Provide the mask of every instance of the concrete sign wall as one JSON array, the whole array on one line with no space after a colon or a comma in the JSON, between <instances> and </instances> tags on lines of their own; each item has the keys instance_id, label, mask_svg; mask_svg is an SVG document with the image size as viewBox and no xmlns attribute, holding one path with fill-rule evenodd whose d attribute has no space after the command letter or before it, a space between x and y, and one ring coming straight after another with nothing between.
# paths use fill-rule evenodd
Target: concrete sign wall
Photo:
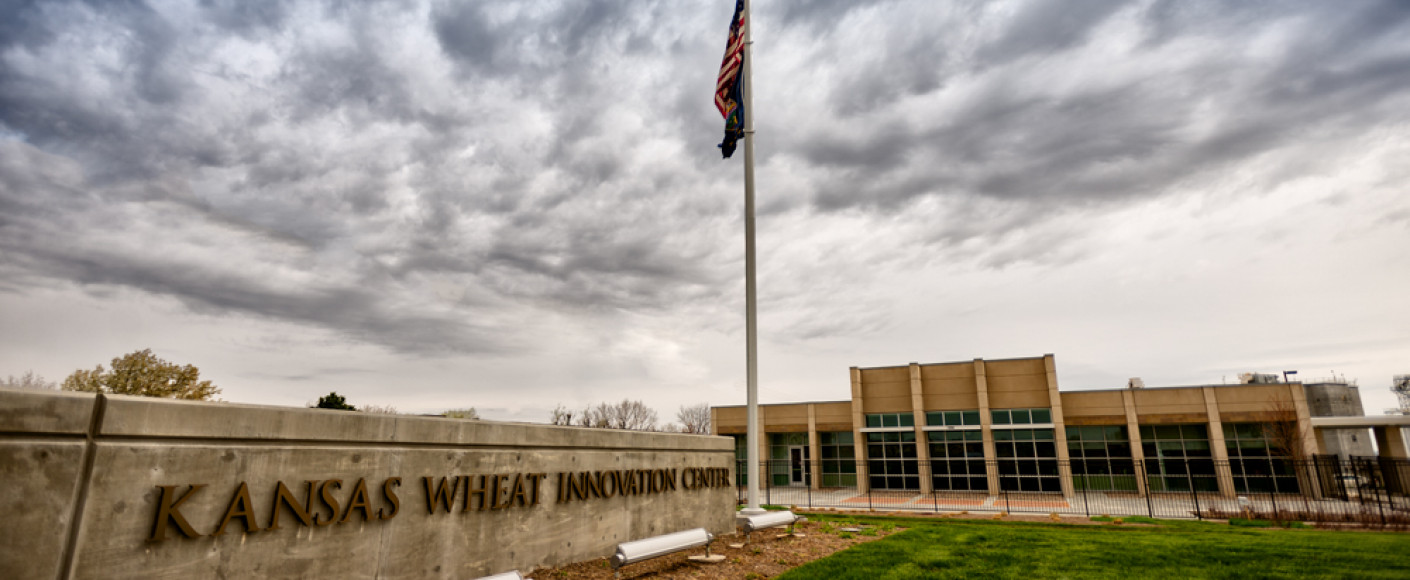
<instances>
[{"instance_id":1,"label":"concrete sign wall","mask_svg":"<svg viewBox=\"0 0 1410 580\"><path fill-rule=\"evenodd\" d=\"M735 492L732 488L733 441L728 438L561 427L50 392L0 391L0 509L6 515L0 528L0 578L184 578L213 577L465 578L608 556L617 543L697 527L723 534L733 529Z\"/></svg>"}]
</instances>

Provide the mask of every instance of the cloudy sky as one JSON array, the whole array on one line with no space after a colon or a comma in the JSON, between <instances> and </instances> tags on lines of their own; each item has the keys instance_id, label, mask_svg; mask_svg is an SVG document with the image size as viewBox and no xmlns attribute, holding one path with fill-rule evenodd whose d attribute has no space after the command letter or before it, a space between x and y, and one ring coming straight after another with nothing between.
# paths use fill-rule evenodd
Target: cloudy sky
<instances>
[{"instance_id":1,"label":"cloudy sky","mask_svg":"<svg viewBox=\"0 0 1410 580\"><path fill-rule=\"evenodd\" d=\"M32 370L52 380L141 348L200 368L229 401L302 406L335 389L355 404L393 405L405 413L474 406L489 418L544 421L554 406L640 398L670 419L682 403L744 403L742 158L720 159L721 120L712 102L732 1L285 2L256 0L78 2L6 1L0 26L0 376ZM1390 377L1410 371L1410 10L1407 2L1089 1L993 3L760 0L754 9L761 399L765 402L847 399L849 367L1055 354L1063 390L1124 387L1129 376L1157 385L1217 383L1249 370L1359 379L1368 412L1391 406Z\"/></svg>"}]
</instances>

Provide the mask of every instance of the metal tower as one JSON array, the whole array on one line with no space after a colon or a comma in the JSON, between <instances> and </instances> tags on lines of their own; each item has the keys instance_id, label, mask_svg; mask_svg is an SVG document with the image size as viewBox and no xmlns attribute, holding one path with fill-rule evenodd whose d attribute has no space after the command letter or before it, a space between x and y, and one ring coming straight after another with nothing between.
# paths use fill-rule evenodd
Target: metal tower
<instances>
[{"instance_id":1,"label":"metal tower","mask_svg":"<svg viewBox=\"0 0 1410 580\"><path fill-rule=\"evenodd\" d=\"M1410 414L1410 374L1394 375L1392 389L1398 398L1400 410L1402 414Z\"/></svg>"}]
</instances>

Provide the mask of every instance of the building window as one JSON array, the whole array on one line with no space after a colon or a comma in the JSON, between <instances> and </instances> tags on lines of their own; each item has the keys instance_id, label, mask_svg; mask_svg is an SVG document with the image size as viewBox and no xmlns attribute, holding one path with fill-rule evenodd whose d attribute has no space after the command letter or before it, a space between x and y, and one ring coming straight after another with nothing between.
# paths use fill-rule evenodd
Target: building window
<instances>
[{"instance_id":1,"label":"building window","mask_svg":"<svg viewBox=\"0 0 1410 580\"><path fill-rule=\"evenodd\" d=\"M802 486L811 484L810 451L807 433L772 433L768 435L770 448L769 473L769 480L773 486Z\"/></svg>"},{"instance_id":2,"label":"building window","mask_svg":"<svg viewBox=\"0 0 1410 580\"><path fill-rule=\"evenodd\" d=\"M927 432L933 484L933 489L941 491L987 491L987 481L982 436L982 432L974 430L957 431Z\"/></svg>"},{"instance_id":3,"label":"building window","mask_svg":"<svg viewBox=\"0 0 1410 580\"><path fill-rule=\"evenodd\" d=\"M1000 489L1009 491L1061 492L1053 429L997 429L992 432L995 443Z\"/></svg>"},{"instance_id":4,"label":"building window","mask_svg":"<svg viewBox=\"0 0 1410 580\"><path fill-rule=\"evenodd\" d=\"M854 437L853 432L819 432L822 487L857 487Z\"/></svg>"},{"instance_id":5,"label":"building window","mask_svg":"<svg viewBox=\"0 0 1410 580\"><path fill-rule=\"evenodd\" d=\"M1030 408L1028 409L991 409L992 424L996 426L1009 425L1052 424L1050 408Z\"/></svg>"},{"instance_id":6,"label":"building window","mask_svg":"<svg viewBox=\"0 0 1410 580\"><path fill-rule=\"evenodd\" d=\"M914 427L914 413L877 413L877 414L866 414L866 428L901 427Z\"/></svg>"},{"instance_id":7,"label":"building window","mask_svg":"<svg viewBox=\"0 0 1410 580\"><path fill-rule=\"evenodd\" d=\"M1075 487L1080 490L1093 490L1136 491L1138 488L1127 430L1125 426L1083 426L1066 428L1067 442Z\"/></svg>"},{"instance_id":8,"label":"building window","mask_svg":"<svg viewBox=\"0 0 1410 580\"><path fill-rule=\"evenodd\" d=\"M968 426L977 427L981 426L979 410L966 410L964 411L931 411L926 413L926 426Z\"/></svg>"},{"instance_id":9,"label":"building window","mask_svg":"<svg viewBox=\"0 0 1410 580\"><path fill-rule=\"evenodd\" d=\"M872 488L879 489L914 490L919 488L919 479L915 432L878 432L866 433L867 441L867 459L869 472L868 477Z\"/></svg>"},{"instance_id":10,"label":"building window","mask_svg":"<svg viewBox=\"0 0 1410 580\"><path fill-rule=\"evenodd\" d=\"M1293 464L1287 455L1278 451L1270 442L1262 423L1224 423L1223 428L1234 486L1237 492L1266 492L1297 493L1299 489Z\"/></svg>"},{"instance_id":11,"label":"building window","mask_svg":"<svg viewBox=\"0 0 1410 580\"><path fill-rule=\"evenodd\" d=\"M1141 425L1140 430L1150 492L1218 491L1206 424L1187 424L1182 425Z\"/></svg>"}]
</instances>

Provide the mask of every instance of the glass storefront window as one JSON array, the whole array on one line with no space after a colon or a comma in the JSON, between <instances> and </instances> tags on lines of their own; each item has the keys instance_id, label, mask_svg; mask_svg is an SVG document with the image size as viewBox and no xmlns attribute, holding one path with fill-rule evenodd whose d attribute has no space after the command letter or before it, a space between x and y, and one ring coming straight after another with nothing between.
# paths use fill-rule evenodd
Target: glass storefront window
<instances>
[{"instance_id":1,"label":"glass storefront window","mask_svg":"<svg viewBox=\"0 0 1410 580\"><path fill-rule=\"evenodd\" d=\"M820 442L822 487L853 487L857 486L854 437L852 432L819 432L819 438Z\"/></svg>"},{"instance_id":2,"label":"glass storefront window","mask_svg":"<svg viewBox=\"0 0 1410 580\"><path fill-rule=\"evenodd\" d=\"M1061 492L1053 430L1046 428L1033 429L997 429L992 432L994 439L1000 489L1012 491Z\"/></svg>"},{"instance_id":3,"label":"glass storefront window","mask_svg":"<svg viewBox=\"0 0 1410 580\"><path fill-rule=\"evenodd\" d=\"M768 437L770 445L768 467L769 481L773 486L809 485L811 481L811 470L808 465L811 460L807 433L769 433Z\"/></svg>"},{"instance_id":4,"label":"glass storefront window","mask_svg":"<svg viewBox=\"0 0 1410 580\"><path fill-rule=\"evenodd\" d=\"M1214 491L1218 489L1208 437L1207 424L1184 424L1180 425L1141 425L1140 430L1150 492L1188 492L1192 489L1200 491Z\"/></svg>"},{"instance_id":5,"label":"glass storefront window","mask_svg":"<svg viewBox=\"0 0 1410 580\"><path fill-rule=\"evenodd\" d=\"M961 431L927 432L931 463L933 489L940 491L987 491L987 482L983 446L982 431Z\"/></svg>"},{"instance_id":6,"label":"glass storefront window","mask_svg":"<svg viewBox=\"0 0 1410 580\"><path fill-rule=\"evenodd\" d=\"M1235 491L1245 493L1251 492L1266 493L1270 492L1297 493L1299 488L1291 458L1270 441L1269 432L1277 432L1272 428L1266 428L1262 423L1224 423L1223 430Z\"/></svg>"},{"instance_id":7,"label":"glass storefront window","mask_svg":"<svg viewBox=\"0 0 1410 580\"><path fill-rule=\"evenodd\" d=\"M872 488L879 489L914 490L919 488L919 475L915 436L915 432L867 432L867 450L868 476Z\"/></svg>"},{"instance_id":8,"label":"glass storefront window","mask_svg":"<svg viewBox=\"0 0 1410 580\"><path fill-rule=\"evenodd\" d=\"M1075 488L1079 490L1093 490L1134 491L1138 489L1129 440L1125 426L1083 426L1066 428L1069 455Z\"/></svg>"}]
</instances>

